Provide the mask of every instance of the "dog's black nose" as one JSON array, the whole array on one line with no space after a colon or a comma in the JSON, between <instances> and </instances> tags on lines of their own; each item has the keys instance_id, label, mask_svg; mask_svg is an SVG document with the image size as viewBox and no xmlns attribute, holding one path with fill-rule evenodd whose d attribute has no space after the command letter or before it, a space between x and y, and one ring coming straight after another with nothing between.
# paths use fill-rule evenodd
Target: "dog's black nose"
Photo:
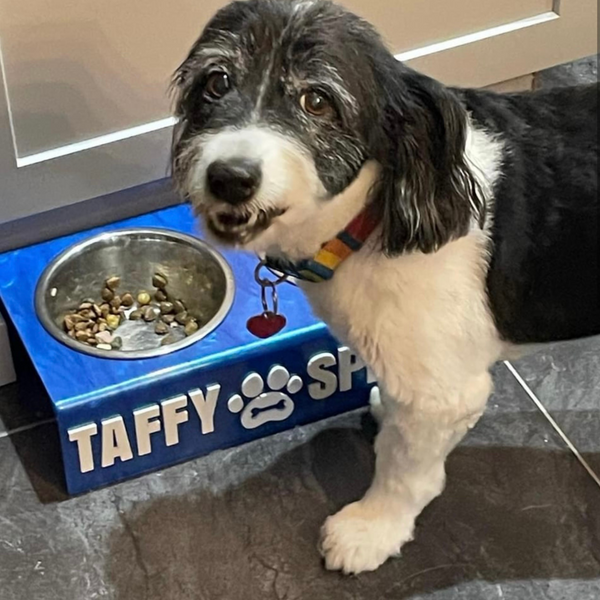
<instances>
[{"instance_id":1,"label":"dog's black nose","mask_svg":"<svg viewBox=\"0 0 600 600\"><path fill-rule=\"evenodd\" d=\"M236 159L227 161L214 161L207 169L207 181L210 192L218 199L233 205L239 204L251 198L260 184L261 178L261 169L259 164L245 159Z\"/></svg>"}]
</instances>

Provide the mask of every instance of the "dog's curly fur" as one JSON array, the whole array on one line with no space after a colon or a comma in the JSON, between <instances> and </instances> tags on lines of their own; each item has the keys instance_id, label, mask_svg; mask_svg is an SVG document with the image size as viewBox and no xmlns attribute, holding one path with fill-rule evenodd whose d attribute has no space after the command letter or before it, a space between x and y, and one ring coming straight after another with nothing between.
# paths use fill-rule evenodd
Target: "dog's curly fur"
<instances>
[{"instance_id":1,"label":"dog's curly fur","mask_svg":"<svg viewBox=\"0 0 600 600\"><path fill-rule=\"evenodd\" d=\"M412 537L416 516L443 489L445 457L481 415L492 388L489 367L516 347L600 333L600 307L598 287L597 85L532 93L501 95L479 90L450 89L394 60L369 24L329 1L251 0L227 5L210 22L175 76L177 126L173 146L173 175L179 187L218 238L250 250L298 259L310 257L369 203L379 218L379 229L361 250L346 260L329 283L303 285L314 308L340 339L354 347L376 374L382 391L383 410L374 482L364 498L329 518L323 527L321 547L327 567L351 573L375 569ZM215 163L250 166L252 193L243 200L211 185L208 174ZM325 111L306 111L307 94L325 104ZM226 86L219 94L210 93L211 76Z\"/></svg>"}]
</instances>

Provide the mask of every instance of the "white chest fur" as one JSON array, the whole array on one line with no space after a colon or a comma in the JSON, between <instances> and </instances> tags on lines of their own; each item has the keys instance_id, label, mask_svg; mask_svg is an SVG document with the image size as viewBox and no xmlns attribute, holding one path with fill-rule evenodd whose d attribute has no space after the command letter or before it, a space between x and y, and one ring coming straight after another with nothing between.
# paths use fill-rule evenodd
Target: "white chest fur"
<instances>
[{"instance_id":1,"label":"white chest fur","mask_svg":"<svg viewBox=\"0 0 600 600\"><path fill-rule=\"evenodd\" d=\"M486 254L486 233L474 231L466 237L450 243L434 254L415 253L394 258L388 258L367 248L352 256L340 267L331 281L319 284L305 284L304 289L316 312L331 328L335 335L350 345L365 359L388 394L409 403L414 394L446 397L450 389L459 390L467 379L484 371L500 356L502 346L487 305L485 289Z\"/></svg>"}]
</instances>

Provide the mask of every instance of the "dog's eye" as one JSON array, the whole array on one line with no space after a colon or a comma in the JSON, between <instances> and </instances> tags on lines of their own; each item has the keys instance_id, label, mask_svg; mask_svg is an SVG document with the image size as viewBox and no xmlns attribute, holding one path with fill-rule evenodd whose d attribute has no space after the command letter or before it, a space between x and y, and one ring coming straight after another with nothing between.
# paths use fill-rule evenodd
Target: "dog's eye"
<instances>
[{"instance_id":1,"label":"dog's eye","mask_svg":"<svg viewBox=\"0 0 600 600\"><path fill-rule=\"evenodd\" d=\"M304 111L313 116L322 117L328 116L333 113L333 106L330 100L323 94L313 90L305 93L301 96L300 101L301 106Z\"/></svg>"},{"instance_id":2,"label":"dog's eye","mask_svg":"<svg viewBox=\"0 0 600 600\"><path fill-rule=\"evenodd\" d=\"M227 73L220 71L210 74L206 82L205 89L206 93L211 97L215 99L220 99L230 91L231 87L230 79Z\"/></svg>"}]
</instances>

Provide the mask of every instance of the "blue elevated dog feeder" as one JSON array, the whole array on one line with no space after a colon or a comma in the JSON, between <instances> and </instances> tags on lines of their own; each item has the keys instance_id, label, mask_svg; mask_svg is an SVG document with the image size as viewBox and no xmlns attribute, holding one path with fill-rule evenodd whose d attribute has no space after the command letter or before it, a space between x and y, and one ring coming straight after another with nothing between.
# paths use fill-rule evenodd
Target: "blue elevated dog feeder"
<instances>
[{"instance_id":1,"label":"blue elevated dog feeder","mask_svg":"<svg viewBox=\"0 0 600 600\"><path fill-rule=\"evenodd\" d=\"M0 297L49 395L58 424L68 492L76 494L172 465L216 450L237 445L366 405L372 384L362 363L349 349L340 345L313 315L300 290L291 284L280 287L280 310L287 318L287 327L273 337L259 340L246 330L246 320L261 310L260 289L254 279L255 257L236 252L221 252L233 272L235 290L231 309L218 327L200 341L171 353L159 357L125 360L88 355L57 340L42 324L35 309L36 287L46 267L65 250L99 233L132 228L158 228L200 237L189 207L181 205L0 255Z\"/></svg>"}]
</instances>

